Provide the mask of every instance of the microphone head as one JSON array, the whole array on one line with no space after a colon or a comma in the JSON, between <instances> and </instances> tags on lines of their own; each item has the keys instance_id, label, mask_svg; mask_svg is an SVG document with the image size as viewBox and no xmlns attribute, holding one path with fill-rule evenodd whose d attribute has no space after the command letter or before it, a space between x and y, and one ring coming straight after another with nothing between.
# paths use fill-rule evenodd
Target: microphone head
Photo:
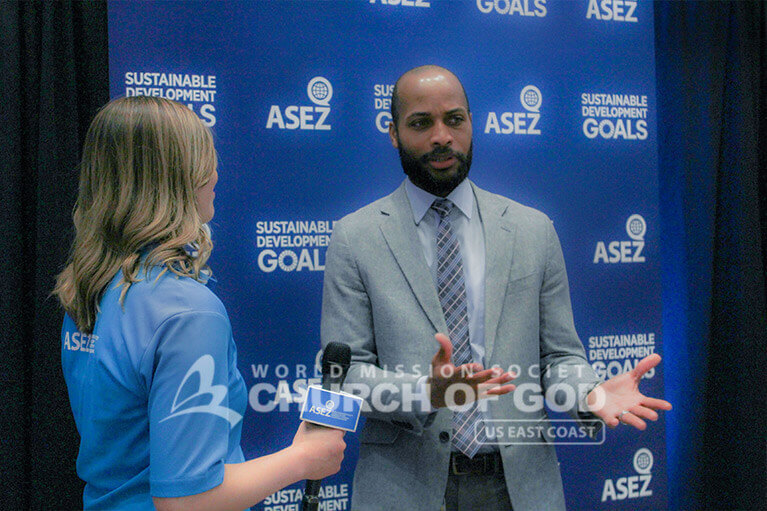
<instances>
[{"instance_id":1,"label":"microphone head","mask_svg":"<svg viewBox=\"0 0 767 511\"><path fill-rule=\"evenodd\" d=\"M323 381L331 378L341 383L345 377L351 361L351 349L346 343L332 342L324 348L322 359L322 367Z\"/></svg>"}]
</instances>

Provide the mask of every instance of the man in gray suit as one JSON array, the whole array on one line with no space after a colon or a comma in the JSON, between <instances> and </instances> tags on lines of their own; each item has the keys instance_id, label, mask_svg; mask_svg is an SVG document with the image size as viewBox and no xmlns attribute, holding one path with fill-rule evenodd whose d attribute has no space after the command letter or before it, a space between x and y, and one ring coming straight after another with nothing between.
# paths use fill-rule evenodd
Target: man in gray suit
<instances>
[{"instance_id":1,"label":"man in gray suit","mask_svg":"<svg viewBox=\"0 0 767 511\"><path fill-rule=\"evenodd\" d=\"M495 437L491 424L546 425L548 419L542 403L544 394L587 426L596 417L613 427L621 422L644 430L644 419L657 420L656 409L670 409L670 403L642 396L637 387L642 375L661 360L657 354L642 360L635 370L602 383L589 365L574 327L563 255L551 221L542 213L477 187L467 179L472 155L472 119L464 88L452 72L438 66L423 66L406 72L394 85L390 137L408 177L395 192L343 218L336 224L326 258L321 331L322 342L343 341L352 347L352 363L345 388L365 398L367 420L360 437L360 455L354 478L352 509L361 510L547 510L565 509L564 497L555 450L540 426L508 443ZM524 403L513 399L511 378L528 393ZM510 367L519 368L519 375L510 375Z\"/></svg>"}]
</instances>

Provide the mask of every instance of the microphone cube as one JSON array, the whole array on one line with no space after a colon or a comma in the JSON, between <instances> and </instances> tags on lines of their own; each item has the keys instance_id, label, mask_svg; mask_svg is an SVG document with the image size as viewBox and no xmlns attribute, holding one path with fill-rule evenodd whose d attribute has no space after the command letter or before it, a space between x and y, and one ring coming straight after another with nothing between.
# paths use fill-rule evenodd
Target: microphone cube
<instances>
[{"instance_id":1,"label":"microphone cube","mask_svg":"<svg viewBox=\"0 0 767 511\"><path fill-rule=\"evenodd\" d=\"M316 385L308 387L300 416L301 420L328 427L352 432L356 431L363 401L361 398L342 392L333 392Z\"/></svg>"}]
</instances>

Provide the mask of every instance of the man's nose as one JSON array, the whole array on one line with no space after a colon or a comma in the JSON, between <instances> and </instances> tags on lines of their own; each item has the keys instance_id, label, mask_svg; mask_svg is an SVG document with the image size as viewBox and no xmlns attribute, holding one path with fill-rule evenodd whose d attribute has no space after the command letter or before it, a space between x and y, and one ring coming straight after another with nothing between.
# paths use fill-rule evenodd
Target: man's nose
<instances>
[{"instance_id":1,"label":"man's nose","mask_svg":"<svg viewBox=\"0 0 767 511\"><path fill-rule=\"evenodd\" d=\"M449 128L445 124L441 122L437 122L433 127L432 133L431 140L432 145L437 146L442 146L451 145L452 141L452 135Z\"/></svg>"}]
</instances>

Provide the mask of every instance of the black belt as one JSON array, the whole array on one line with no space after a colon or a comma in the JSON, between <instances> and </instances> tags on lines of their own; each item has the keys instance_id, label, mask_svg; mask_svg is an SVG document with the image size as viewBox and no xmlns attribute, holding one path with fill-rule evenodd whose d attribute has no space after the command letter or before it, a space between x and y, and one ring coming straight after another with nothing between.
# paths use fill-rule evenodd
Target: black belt
<instances>
[{"instance_id":1,"label":"black belt","mask_svg":"<svg viewBox=\"0 0 767 511\"><path fill-rule=\"evenodd\" d=\"M450 475L489 475L501 473L503 472L502 462L501 457L499 452L495 451L496 452L476 454L472 459L459 452L452 452L450 459Z\"/></svg>"}]
</instances>

